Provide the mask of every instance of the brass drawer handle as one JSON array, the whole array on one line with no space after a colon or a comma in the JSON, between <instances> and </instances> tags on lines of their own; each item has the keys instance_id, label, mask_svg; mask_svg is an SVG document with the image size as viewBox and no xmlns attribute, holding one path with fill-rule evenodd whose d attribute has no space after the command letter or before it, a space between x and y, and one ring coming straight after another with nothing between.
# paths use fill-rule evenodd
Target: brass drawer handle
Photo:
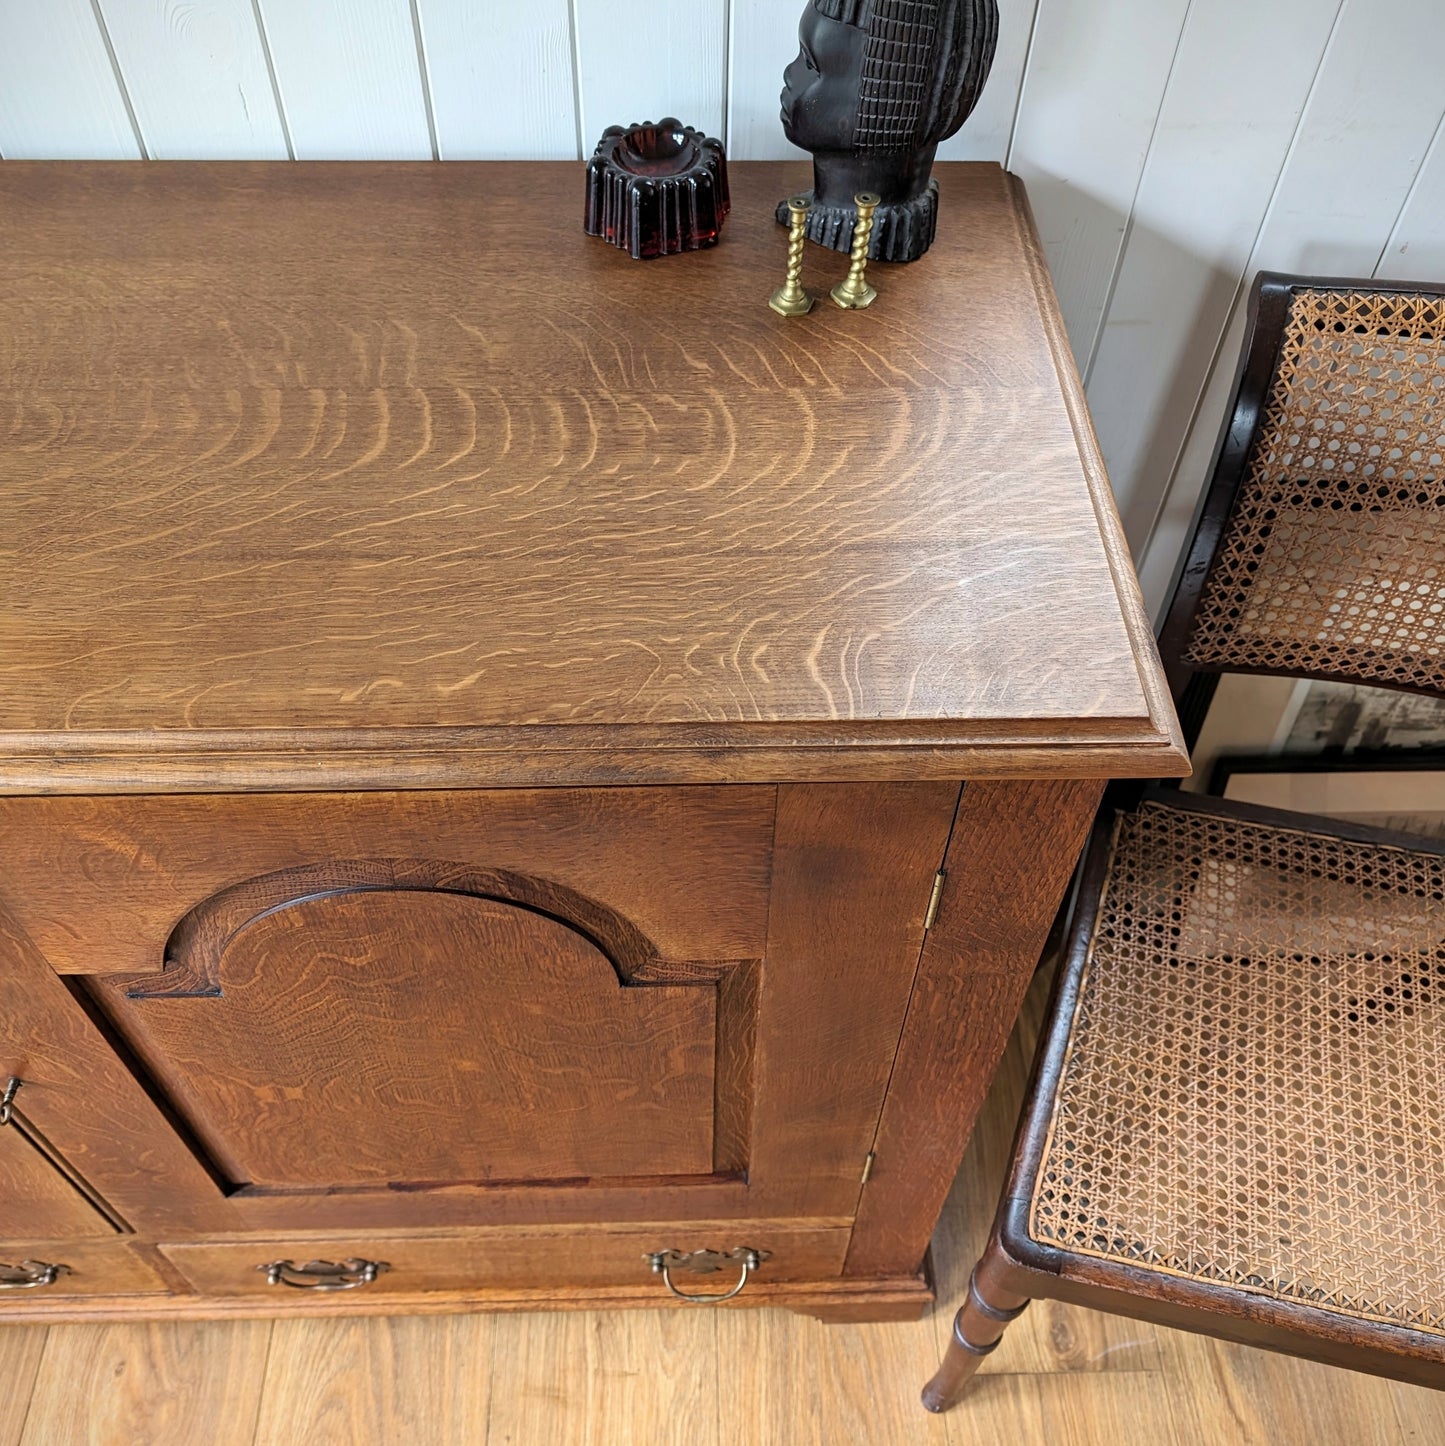
<instances>
[{"instance_id":1,"label":"brass drawer handle","mask_svg":"<svg viewBox=\"0 0 1445 1446\"><path fill-rule=\"evenodd\" d=\"M371 1261L352 1258L342 1262L312 1261L300 1267L290 1260L283 1260L257 1266L257 1270L265 1273L268 1284L301 1289L333 1291L356 1289L371 1283L391 1267L385 1262Z\"/></svg>"},{"instance_id":2,"label":"brass drawer handle","mask_svg":"<svg viewBox=\"0 0 1445 1446\"><path fill-rule=\"evenodd\" d=\"M54 1285L60 1274L68 1272L69 1267L65 1265L26 1260L17 1265L0 1263L0 1290L28 1290Z\"/></svg>"},{"instance_id":3,"label":"brass drawer handle","mask_svg":"<svg viewBox=\"0 0 1445 1446\"><path fill-rule=\"evenodd\" d=\"M677 1298L691 1304L717 1305L739 1296L752 1274L769 1254L750 1247L739 1247L726 1253L709 1250L685 1253L670 1249L643 1256L653 1272L661 1275L668 1290ZM729 1264L741 1267L737 1281L727 1292L716 1294L690 1294L678 1289L672 1278L672 1270L680 1270L695 1274L714 1274Z\"/></svg>"}]
</instances>

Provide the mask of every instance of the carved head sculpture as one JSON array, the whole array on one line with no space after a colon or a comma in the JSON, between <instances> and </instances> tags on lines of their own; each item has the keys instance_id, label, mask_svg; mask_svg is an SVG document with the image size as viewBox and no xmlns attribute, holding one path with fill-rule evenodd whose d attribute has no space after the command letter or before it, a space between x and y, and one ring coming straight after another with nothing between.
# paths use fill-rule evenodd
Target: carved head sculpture
<instances>
[{"instance_id":1,"label":"carved head sculpture","mask_svg":"<svg viewBox=\"0 0 1445 1446\"><path fill-rule=\"evenodd\" d=\"M936 224L936 186L929 177L937 144L958 130L977 104L994 57L998 27L997 0L810 0L800 23L800 54L785 72L781 119L789 140L814 154L815 190L809 237L843 251L850 247L855 193L869 190L881 196L871 253L887 260L913 260L929 247Z\"/></svg>"}]
</instances>

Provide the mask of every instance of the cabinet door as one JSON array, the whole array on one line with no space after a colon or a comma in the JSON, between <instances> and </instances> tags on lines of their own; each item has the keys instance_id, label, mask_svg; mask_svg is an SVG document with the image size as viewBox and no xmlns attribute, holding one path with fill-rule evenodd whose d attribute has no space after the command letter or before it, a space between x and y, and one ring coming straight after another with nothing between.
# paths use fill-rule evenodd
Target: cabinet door
<instances>
[{"instance_id":1,"label":"cabinet door","mask_svg":"<svg viewBox=\"0 0 1445 1446\"><path fill-rule=\"evenodd\" d=\"M84 1006L64 984L0 900L0 1084L13 1078L22 1082L15 1100L17 1121L0 1129L0 1233L4 1238L53 1240L104 1233L140 1225L176 1234L233 1224L230 1208L215 1181L173 1128L169 1119ZM102 1211L67 1176L83 1181ZM64 1161L65 1175L51 1160Z\"/></svg>"},{"instance_id":2,"label":"cabinet door","mask_svg":"<svg viewBox=\"0 0 1445 1446\"><path fill-rule=\"evenodd\" d=\"M56 1239L114 1235L116 1229L72 1181L24 1134L17 1123L0 1128L0 1241Z\"/></svg>"},{"instance_id":3,"label":"cabinet door","mask_svg":"<svg viewBox=\"0 0 1445 1446\"><path fill-rule=\"evenodd\" d=\"M188 799L0 800L0 842L31 840L17 909L114 1043L117 1058L166 1113L208 1182L191 1195L199 1214L212 1199L248 1229L313 1229L804 1216L846 1220L853 1212L918 959L924 914L956 802L957 786L926 784L587 790Z\"/></svg>"}]
</instances>

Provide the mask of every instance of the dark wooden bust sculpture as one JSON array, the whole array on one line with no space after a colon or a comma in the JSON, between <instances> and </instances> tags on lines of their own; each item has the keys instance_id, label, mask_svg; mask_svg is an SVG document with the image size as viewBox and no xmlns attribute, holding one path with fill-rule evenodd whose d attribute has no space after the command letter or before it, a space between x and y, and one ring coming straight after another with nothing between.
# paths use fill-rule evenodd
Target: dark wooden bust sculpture
<instances>
[{"instance_id":1,"label":"dark wooden bust sculpture","mask_svg":"<svg viewBox=\"0 0 1445 1446\"><path fill-rule=\"evenodd\" d=\"M880 196L869 255L888 261L912 261L928 250L936 231L937 185L930 175L938 144L958 130L975 108L991 69L998 33L998 0L809 0L800 25L800 54L785 72L781 106L784 131L793 143L813 153L815 184L807 227L809 238L839 251L849 250L855 216L854 196L862 191ZM778 220L788 223L787 204L778 207Z\"/></svg>"}]
</instances>

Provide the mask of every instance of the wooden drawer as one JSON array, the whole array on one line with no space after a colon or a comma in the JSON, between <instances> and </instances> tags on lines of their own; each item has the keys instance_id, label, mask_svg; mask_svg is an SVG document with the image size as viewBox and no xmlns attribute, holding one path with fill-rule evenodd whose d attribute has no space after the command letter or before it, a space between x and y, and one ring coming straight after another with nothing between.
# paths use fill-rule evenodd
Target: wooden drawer
<instances>
[{"instance_id":1,"label":"wooden drawer","mask_svg":"<svg viewBox=\"0 0 1445 1446\"><path fill-rule=\"evenodd\" d=\"M644 1257L662 1249L729 1251L741 1245L769 1253L755 1274L757 1282L834 1279L840 1275L850 1235L848 1226L810 1227L734 1221L596 1229L508 1230L443 1238L370 1236L288 1237L225 1243L161 1245L160 1249L201 1294L214 1297L299 1297L305 1288L289 1289L268 1284L264 1266L286 1259L301 1267L312 1261L340 1262L350 1259L385 1262L389 1269L351 1294L400 1295L430 1292L476 1292L656 1285L662 1304L666 1290ZM724 1290L734 1277L729 1271L705 1277L679 1276L680 1287L706 1293Z\"/></svg>"},{"instance_id":2,"label":"wooden drawer","mask_svg":"<svg viewBox=\"0 0 1445 1446\"><path fill-rule=\"evenodd\" d=\"M0 1312L23 1309L26 1303L81 1297L170 1294L169 1285L136 1249L120 1242L76 1241L0 1244L0 1262L13 1267L29 1261L66 1266L53 1283L31 1289L0 1289Z\"/></svg>"}]
</instances>

